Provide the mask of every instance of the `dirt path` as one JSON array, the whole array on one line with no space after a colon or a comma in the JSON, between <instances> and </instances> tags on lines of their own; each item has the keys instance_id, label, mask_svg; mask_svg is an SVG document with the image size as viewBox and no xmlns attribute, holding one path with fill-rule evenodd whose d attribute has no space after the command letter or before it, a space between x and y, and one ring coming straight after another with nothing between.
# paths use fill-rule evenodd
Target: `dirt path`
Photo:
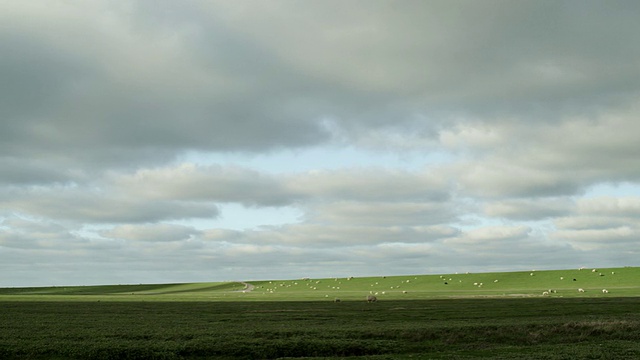
<instances>
[{"instance_id":1,"label":"dirt path","mask_svg":"<svg viewBox=\"0 0 640 360\"><path fill-rule=\"evenodd\" d=\"M244 285L244 288L241 290L238 291L245 292L250 292L254 290L255 286L249 283L243 282L239 282Z\"/></svg>"}]
</instances>

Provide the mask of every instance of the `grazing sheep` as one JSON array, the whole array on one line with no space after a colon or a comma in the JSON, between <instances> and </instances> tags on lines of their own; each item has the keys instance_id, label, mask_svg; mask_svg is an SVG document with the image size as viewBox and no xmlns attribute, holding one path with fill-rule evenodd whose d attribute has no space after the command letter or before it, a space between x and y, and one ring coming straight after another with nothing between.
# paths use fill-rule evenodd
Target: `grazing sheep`
<instances>
[{"instance_id":1,"label":"grazing sheep","mask_svg":"<svg viewBox=\"0 0 640 360\"><path fill-rule=\"evenodd\" d=\"M407 294L407 291L402 291L403 294Z\"/></svg>"},{"instance_id":2,"label":"grazing sheep","mask_svg":"<svg viewBox=\"0 0 640 360\"><path fill-rule=\"evenodd\" d=\"M604 289L602 290L603 294L606 294L610 292L606 289Z\"/></svg>"},{"instance_id":3,"label":"grazing sheep","mask_svg":"<svg viewBox=\"0 0 640 360\"><path fill-rule=\"evenodd\" d=\"M560 280L564 280L564 277L560 277Z\"/></svg>"},{"instance_id":4,"label":"grazing sheep","mask_svg":"<svg viewBox=\"0 0 640 360\"><path fill-rule=\"evenodd\" d=\"M372 295L368 295L366 299L369 303L375 302L377 301L377 297Z\"/></svg>"},{"instance_id":5,"label":"grazing sheep","mask_svg":"<svg viewBox=\"0 0 640 360\"><path fill-rule=\"evenodd\" d=\"M579 287L578 292L583 293L585 292L585 290L581 288L580 289Z\"/></svg>"},{"instance_id":6,"label":"grazing sheep","mask_svg":"<svg viewBox=\"0 0 640 360\"><path fill-rule=\"evenodd\" d=\"M547 291L543 291L542 294L544 296L548 296L549 294L549 292Z\"/></svg>"},{"instance_id":7,"label":"grazing sheep","mask_svg":"<svg viewBox=\"0 0 640 360\"><path fill-rule=\"evenodd\" d=\"M338 298L336 298L335 297L334 302L338 303L342 301Z\"/></svg>"}]
</instances>

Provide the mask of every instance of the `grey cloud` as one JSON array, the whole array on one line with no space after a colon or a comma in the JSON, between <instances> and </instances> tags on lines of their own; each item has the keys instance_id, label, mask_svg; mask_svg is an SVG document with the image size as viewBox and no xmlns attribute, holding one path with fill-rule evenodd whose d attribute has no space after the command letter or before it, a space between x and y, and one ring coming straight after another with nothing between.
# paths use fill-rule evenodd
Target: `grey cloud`
<instances>
[{"instance_id":1,"label":"grey cloud","mask_svg":"<svg viewBox=\"0 0 640 360\"><path fill-rule=\"evenodd\" d=\"M636 221L634 223L622 226L603 229L562 230L558 231L552 235L552 238L568 242L573 246L578 249L586 251L596 251L600 249L611 250L616 249L617 251L638 253L638 249L633 245L637 244L637 233L640 227Z\"/></svg>"},{"instance_id":2,"label":"grey cloud","mask_svg":"<svg viewBox=\"0 0 640 360\"><path fill-rule=\"evenodd\" d=\"M581 214L586 214L604 216L631 216L635 217L640 216L640 197L631 196L629 197L601 197L586 199L581 199L578 203L578 212Z\"/></svg>"},{"instance_id":3,"label":"grey cloud","mask_svg":"<svg viewBox=\"0 0 640 360\"><path fill-rule=\"evenodd\" d=\"M82 174L76 173L62 169L55 165L45 161L40 161L36 159L28 162L15 158L4 158L0 157L0 168L2 168L0 175L0 184L15 187L26 186L60 184L68 183L79 180L83 177Z\"/></svg>"},{"instance_id":4,"label":"grey cloud","mask_svg":"<svg viewBox=\"0 0 640 360\"><path fill-rule=\"evenodd\" d=\"M307 221L317 223L348 225L389 226L422 226L438 224L446 224L456 220L458 215L449 203L412 203L402 202L398 203L354 202L334 202L336 203L319 204L308 210Z\"/></svg>"},{"instance_id":5,"label":"grey cloud","mask_svg":"<svg viewBox=\"0 0 640 360\"><path fill-rule=\"evenodd\" d=\"M52 255L66 252L72 255L76 255L84 253L88 251L99 250L102 246L85 237L78 235L76 227L61 223L39 219L30 219L13 216L9 216L0 223L0 247L12 249L29 250L38 251L47 254Z\"/></svg>"},{"instance_id":6,"label":"grey cloud","mask_svg":"<svg viewBox=\"0 0 640 360\"><path fill-rule=\"evenodd\" d=\"M448 133L444 140L453 147L457 147L470 139L481 145L471 147L471 151L479 149L479 154L469 160L464 160L447 169L453 178L458 179L463 192L475 196L491 198L510 197L553 197L583 194L591 185L603 182L639 182L640 174L637 170L640 166L637 154L638 132L637 116L639 112L637 106L629 106L612 111L571 118L560 124L537 124L510 126L496 126L474 133L472 128L458 133ZM490 145L485 147L484 140Z\"/></svg>"},{"instance_id":7,"label":"grey cloud","mask_svg":"<svg viewBox=\"0 0 640 360\"><path fill-rule=\"evenodd\" d=\"M355 140L385 128L392 134L407 126L430 137L457 122L445 114L462 112L520 113L541 108L562 112L564 107L580 108L620 94L637 92L637 72L631 64L640 54L627 44L635 39L634 3L621 3L614 7L590 3L580 5L580 20L562 4L547 2L532 4L465 4L465 12L455 6L425 3L390 4L378 1L366 7L341 4L339 13L325 3L224 6L191 2L181 4L137 2L127 7L101 2L90 5L77 3L48 12L39 7L17 7L7 14L35 15L45 24L40 31L33 22L11 20L12 32L5 32L0 40L11 56L2 65L2 73L11 74L10 99L0 132L6 137L3 148L15 156L39 153L91 165L94 159L121 165L135 159L169 158L184 149L250 151L314 145L330 140L321 120L330 117ZM96 22L85 21L95 15Z\"/></svg>"},{"instance_id":8,"label":"grey cloud","mask_svg":"<svg viewBox=\"0 0 640 360\"><path fill-rule=\"evenodd\" d=\"M253 84L242 84L243 78L250 79L245 72L252 67L237 69L231 73L215 61L207 65L195 50L198 46L188 45L189 33L177 28L153 33L157 29L132 28L136 21L121 9L111 8L106 11L112 18L103 14L105 3L84 7L96 16L96 23L86 22L87 15L68 9L51 12L45 22L44 29L51 28L69 36L58 38L36 28L34 23L12 21L16 28L0 37L3 46L12 57L5 59L0 68L10 83L2 88L9 92L0 131L6 139L3 143L4 152L17 156L31 156L35 154L90 166L98 158L104 164L114 164L147 159L170 157L186 148L217 150L262 150L278 146L299 146L316 143L327 138L321 127L313 123L318 115L304 114L295 109L287 114L287 97L264 96L267 85L255 90ZM232 54L228 64L235 64L247 54L234 51L245 45L221 27L204 38L221 40L222 49L215 43L208 44L216 54ZM33 10L45 19L44 10L34 6ZM73 48L86 42L92 44L77 51ZM270 75L273 68L261 70Z\"/></svg>"},{"instance_id":9,"label":"grey cloud","mask_svg":"<svg viewBox=\"0 0 640 360\"><path fill-rule=\"evenodd\" d=\"M142 169L131 175L119 176L113 179L113 184L119 191L143 198L165 200L181 200L203 202L209 201L224 202L236 202L251 206L271 206L286 205L291 203L303 195L289 190L278 177L249 169L232 166L211 166L201 167L190 164L183 164L179 166L154 169Z\"/></svg>"},{"instance_id":10,"label":"grey cloud","mask_svg":"<svg viewBox=\"0 0 640 360\"><path fill-rule=\"evenodd\" d=\"M365 168L361 169L351 169L328 171L316 171L295 175L287 179L287 186L297 192L324 198L367 201L435 201L445 201L449 196L449 184L446 178L434 172L414 172L394 170L389 170L382 168Z\"/></svg>"},{"instance_id":11,"label":"grey cloud","mask_svg":"<svg viewBox=\"0 0 640 360\"><path fill-rule=\"evenodd\" d=\"M550 218L554 218L571 213L575 206L574 202L567 198L543 198L539 199L526 199L508 200L488 203L484 207L484 214L493 217L500 217L515 220L540 220Z\"/></svg>"},{"instance_id":12,"label":"grey cloud","mask_svg":"<svg viewBox=\"0 0 640 360\"><path fill-rule=\"evenodd\" d=\"M150 1L113 2L100 1L0 2L0 154L0 215L7 219L0 228L0 263L12 263L25 281L38 282L22 264L34 262L34 270L56 272L62 281L112 281L97 274L84 280L76 275L95 265L103 272L131 282L130 272L146 280L177 281L209 280L212 274L265 276L256 264L277 264L281 253L287 263L273 267L273 274L289 277L295 267L311 274L326 274L346 265L364 275L381 269L446 271L459 265L488 270L536 267L536 263L573 265L585 258L617 264L615 258L633 259L632 233L637 232L638 199L578 199L591 185L606 182L640 183L638 147L640 87L637 2L489 2L475 3L406 1L234 3ZM174 165L183 154L268 154L329 144L383 151L447 152L447 163L416 171L363 168L272 174L238 166ZM201 232L160 223L172 220L218 217L217 203L238 203L248 207L294 206L306 213L301 223L242 231L212 229ZM515 226L460 230L455 224L476 216L480 224L488 216L503 218ZM553 224L557 230L516 226L523 220L546 220L541 227ZM40 220L20 224L15 214ZM198 269L214 269L208 275Z\"/></svg>"},{"instance_id":13,"label":"grey cloud","mask_svg":"<svg viewBox=\"0 0 640 360\"><path fill-rule=\"evenodd\" d=\"M195 228L181 225L167 224L143 224L141 225L120 225L108 230L102 231L101 230L100 235L105 237L117 239L140 241L156 241L160 242L171 241L181 241L189 239L193 236L200 234Z\"/></svg>"},{"instance_id":14,"label":"grey cloud","mask_svg":"<svg viewBox=\"0 0 640 360\"><path fill-rule=\"evenodd\" d=\"M345 225L294 224L275 227L268 227L258 230L245 231L241 241L256 244L278 244L300 246L329 247L371 244L392 243L416 243L429 242L444 238L448 238L456 235L459 231L452 227L444 225L424 226L379 226Z\"/></svg>"},{"instance_id":15,"label":"grey cloud","mask_svg":"<svg viewBox=\"0 0 640 360\"><path fill-rule=\"evenodd\" d=\"M470 246L477 246L479 245L486 249L496 249L502 246L509 246L510 242L528 238L531 232L531 228L527 226L518 225L516 226L489 226L476 228L462 233L460 235L444 241L444 244Z\"/></svg>"},{"instance_id":16,"label":"grey cloud","mask_svg":"<svg viewBox=\"0 0 640 360\"><path fill-rule=\"evenodd\" d=\"M141 199L97 192L87 189L77 189L61 187L54 187L50 189L43 188L17 190L0 200L2 204L13 211L40 217L75 222L104 223L137 222L151 222L161 220L173 220L191 218L214 218L219 214L215 205L189 202L190 201L149 201Z\"/></svg>"},{"instance_id":17,"label":"grey cloud","mask_svg":"<svg viewBox=\"0 0 640 360\"><path fill-rule=\"evenodd\" d=\"M590 182L583 178L570 176L563 171L558 172L548 171L520 164L518 162L505 159L488 159L487 161L458 165L454 171L459 174L459 180L463 193L467 193L475 197L485 198L532 197L542 197L576 195L582 191ZM506 152L500 155L507 156Z\"/></svg>"},{"instance_id":18,"label":"grey cloud","mask_svg":"<svg viewBox=\"0 0 640 360\"><path fill-rule=\"evenodd\" d=\"M288 205L301 201L321 199L325 200L388 201L444 201L449 197L449 182L439 175L420 172L396 171L379 168L334 170L328 171L313 171L306 173L274 175L245 168L230 166L198 166L191 164L183 164L178 166L150 169L142 169L131 175L119 175L111 179L112 184L118 191L150 199L231 202L241 203L250 206L277 206Z\"/></svg>"},{"instance_id":19,"label":"grey cloud","mask_svg":"<svg viewBox=\"0 0 640 360\"><path fill-rule=\"evenodd\" d=\"M622 227L623 226L629 224L630 221L635 221L635 219L626 217L594 216L575 215L571 216L566 216L557 218L553 220L554 225L560 230L564 230L568 229L575 230L601 229Z\"/></svg>"}]
</instances>

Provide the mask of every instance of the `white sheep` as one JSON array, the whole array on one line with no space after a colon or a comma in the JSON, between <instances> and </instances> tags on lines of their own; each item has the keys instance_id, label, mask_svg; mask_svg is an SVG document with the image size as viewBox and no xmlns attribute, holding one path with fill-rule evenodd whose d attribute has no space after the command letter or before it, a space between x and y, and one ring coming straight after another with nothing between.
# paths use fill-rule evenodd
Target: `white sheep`
<instances>
[{"instance_id":1,"label":"white sheep","mask_svg":"<svg viewBox=\"0 0 640 360\"><path fill-rule=\"evenodd\" d=\"M606 289L604 289L602 290L603 294L606 294L610 292Z\"/></svg>"},{"instance_id":2,"label":"white sheep","mask_svg":"<svg viewBox=\"0 0 640 360\"><path fill-rule=\"evenodd\" d=\"M544 296L548 296L549 294L549 292L547 291L543 291L542 295Z\"/></svg>"},{"instance_id":3,"label":"white sheep","mask_svg":"<svg viewBox=\"0 0 640 360\"><path fill-rule=\"evenodd\" d=\"M579 287L578 292L583 293L585 292L585 290L581 288L580 289Z\"/></svg>"}]
</instances>

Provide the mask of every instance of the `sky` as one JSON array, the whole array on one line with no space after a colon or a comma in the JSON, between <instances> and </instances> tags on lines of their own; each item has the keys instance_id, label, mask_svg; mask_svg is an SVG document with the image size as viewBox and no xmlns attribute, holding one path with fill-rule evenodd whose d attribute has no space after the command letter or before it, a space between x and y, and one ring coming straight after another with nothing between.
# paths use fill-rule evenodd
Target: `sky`
<instances>
[{"instance_id":1,"label":"sky","mask_svg":"<svg viewBox=\"0 0 640 360\"><path fill-rule=\"evenodd\" d=\"M530 270L640 265L640 21L640 1L480 1L280 0L268 1L68 0L24 1L0 0L0 287L190 282Z\"/></svg>"}]
</instances>

